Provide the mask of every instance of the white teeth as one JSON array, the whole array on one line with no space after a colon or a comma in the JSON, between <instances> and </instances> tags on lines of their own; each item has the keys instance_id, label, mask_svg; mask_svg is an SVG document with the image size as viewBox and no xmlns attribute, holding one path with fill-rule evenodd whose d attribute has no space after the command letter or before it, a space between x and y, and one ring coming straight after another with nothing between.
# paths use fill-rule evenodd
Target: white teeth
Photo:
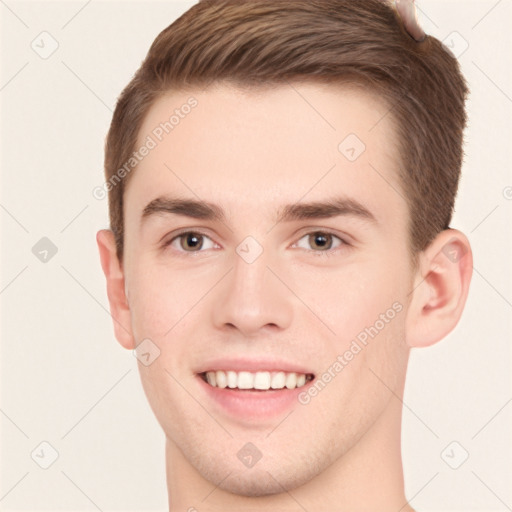
<instances>
[{"instance_id":1,"label":"white teeth","mask_svg":"<svg viewBox=\"0 0 512 512\"><path fill-rule=\"evenodd\" d=\"M227 384L227 377L225 373L226 372L219 371L215 372L216 378L216 386L220 388L226 388Z\"/></svg>"},{"instance_id":2,"label":"white teeth","mask_svg":"<svg viewBox=\"0 0 512 512\"><path fill-rule=\"evenodd\" d=\"M209 384L215 387L216 385L216 376L215 372L208 372L206 376Z\"/></svg>"},{"instance_id":3,"label":"white teeth","mask_svg":"<svg viewBox=\"0 0 512 512\"><path fill-rule=\"evenodd\" d=\"M238 373L238 386L236 386L240 389L250 389L254 387L254 378L249 372L245 372L243 371Z\"/></svg>"},{"instance_id":4,"label":"white teeth","mask_svg":"<svg viewBox=\"0 0 512 512\"><path fill-rule=\"evenodd\" d=\"M270 388L271 380L270 372L257 372L254 378L254 388L260 390L267 390Z\"/></svg>"},{"instance_id":5,"label":"white teeth","mask_svg":"<svg viewBox=\"0 0 512 512\"><path fill-rule=\"evenodd\" d=\"M285 387L286 378L286 374L283 372L278 372L272 375L271 388L274 389L281 389Z\"/></svg>"},{"instance_id":6,"label":"white teeth","mask_svg":"<svg viewBox=\"0 0 512 512\"><path fill-rule=\"evenodd\" d=\"M230 371L228 371L227 374L227 386L230 388L236 388L237 386L237 380L238 380L236 372ZM209 372L210 373L209 371L207 374L207 376Z\"/></svg>"},{"instance_id":7,"label":"white teeth","mask_svg":"<svg viewBox=\"0 0 512 512\"><path fill-rule=\"evenodd\" d=\"M281 371L277 372L261 371L263 372L252 372L242 371L240 372L219 370L215 371L206 372L206 379L209 384L214 387L225 388L227 387L232 389L236 388L244 390L253 389L261 390L278 389L286 388L291 389L304 386L306 382L310 380L305 374L299 374L292 372L286 373Z\"/></svg>"},{"instance_id":8,"label":"white teeth","mask_svg":"<svg viewBox=\"0 0 512 512\"><path fill-rule=\"evenodd\" d=\"M296 374L292 373L288 373L286 377L286 386L288 389L292 389L297 387L297 379Z\"/></svg>"}]
</instances>

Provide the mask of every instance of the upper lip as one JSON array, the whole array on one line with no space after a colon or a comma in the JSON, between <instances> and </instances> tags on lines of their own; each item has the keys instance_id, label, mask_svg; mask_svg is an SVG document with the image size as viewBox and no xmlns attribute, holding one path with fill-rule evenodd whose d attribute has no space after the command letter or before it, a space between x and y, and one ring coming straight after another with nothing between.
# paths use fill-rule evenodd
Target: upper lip
<instances>
[{"instance_id":1,"label":"upper lip","mask_svg":"<svg viewBox=\"0 0 512 512\"><path fill-rule=\"evenodd\" d=\"M310 374L314 375L314 372L302 365L289 361L265 358L222 358L216 359L203 363L197 371L198 374L217 370L241 372L242 371L256 372L261 371L282 371L288 373L296 372L294 373Z\"/></svg>"}]
</instances>

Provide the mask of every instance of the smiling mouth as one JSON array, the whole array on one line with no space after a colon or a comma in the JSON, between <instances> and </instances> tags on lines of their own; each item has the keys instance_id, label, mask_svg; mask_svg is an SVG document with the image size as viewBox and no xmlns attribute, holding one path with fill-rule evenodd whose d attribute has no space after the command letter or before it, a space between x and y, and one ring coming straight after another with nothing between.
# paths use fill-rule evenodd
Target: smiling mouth
<instances>
[{"instance_id":1,"label":"smiling mouth","mask_svg":"<svg viewBox=\"0 0 512 512\"><path fill-rule=\"evenodd\" d=\"M239 371L241 372L217 370L200 373L199 376L207 383L211 386L222 389L227 388L242 391L266 391L301 388L314 379L314 375L310 373L306 374L302 373L278 371L267 371L255 372Z\"/></svg>"}]
</instances>

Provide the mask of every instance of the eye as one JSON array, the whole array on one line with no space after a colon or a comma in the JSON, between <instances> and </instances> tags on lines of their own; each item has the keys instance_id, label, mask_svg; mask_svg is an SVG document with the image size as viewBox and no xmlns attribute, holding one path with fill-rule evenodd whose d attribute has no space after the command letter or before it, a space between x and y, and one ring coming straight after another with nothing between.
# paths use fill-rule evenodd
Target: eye
<instances>
[{"instance_id":1,"label":"eye","mask_svg":"<svg viewBox=\"0 0 512 512\"><path fill-rule=\"evenodd\" d=\"M316 230L305 235L294 245L320 256L330 256L337 248L350 245L338 236L326 231L322 231ZM198 253L208 249L212 249L216 247L215 242L205 234L197 231L186 231L178 234L163 244L166 249L169 245L179 253ZM304 247L304 242L311 247Z\"/></svg>"},{"instance_id":2,"label":"eye","mask_svg":"<svg viewBox=\"0 0 512 512\"><path fill-rule=\"evenodd\" d=\"M202 233L190 231L180 233L164 244L164 247L171 246L179 252L200 252L201 249L210 249L214 248L215 244L209 237ZM210 241L205 243L205 240Z\"/></svg>"},{"instance_id":3,"label":"eye","mask_svg":"<svg viewBox=\"0 0 512 512\"><path fill-rule=\"evenodd\" d=\"M321 255L329 255L337 248L343 245L349 245L339 237L331 233L323 231L314 231L305 235L297 242L297 246L305 249L311 252L317 253ZM303 240L313 248L313 249L299 245Z\"/></svg>"}]
</instances>

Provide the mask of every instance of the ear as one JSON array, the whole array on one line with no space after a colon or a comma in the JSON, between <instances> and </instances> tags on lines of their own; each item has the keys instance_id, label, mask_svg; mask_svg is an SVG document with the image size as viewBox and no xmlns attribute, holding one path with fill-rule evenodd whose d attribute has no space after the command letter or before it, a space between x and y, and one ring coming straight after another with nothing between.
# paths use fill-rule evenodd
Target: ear
<instances>
[{"instance_id":1,"label":"ear","mask_svg":"<svg viewBox=\"0 0 512 512\"><path fill-rule=\"evenodd\" d=\"M111 315L113 320L115 336L119 343L126 349L135 349L135 344L131 326L131 318L129 306L125 290L125 279L123 274L123 270L116 253L116 247L114 235L111 230L101 230L97 233L96 238L99 250L102 268L106 278L107 290L107 294L109 302Z\"/></svg>"},{"instance_id":2,"label":"ear","mask_svg":"<svg viewBox=\"0 0 512 512\"><path fill-rule=\"evenodd\" d=\"M468 295L473 267L472 251L468 240L464 234L457 230L449 229L441 232L433 241L426 250L419 255L419 262L407 315L406 326L406 342L411 347L422 347L429 346L441 340L453 330L460 318Z\"/></svg>"}]
</instances>

